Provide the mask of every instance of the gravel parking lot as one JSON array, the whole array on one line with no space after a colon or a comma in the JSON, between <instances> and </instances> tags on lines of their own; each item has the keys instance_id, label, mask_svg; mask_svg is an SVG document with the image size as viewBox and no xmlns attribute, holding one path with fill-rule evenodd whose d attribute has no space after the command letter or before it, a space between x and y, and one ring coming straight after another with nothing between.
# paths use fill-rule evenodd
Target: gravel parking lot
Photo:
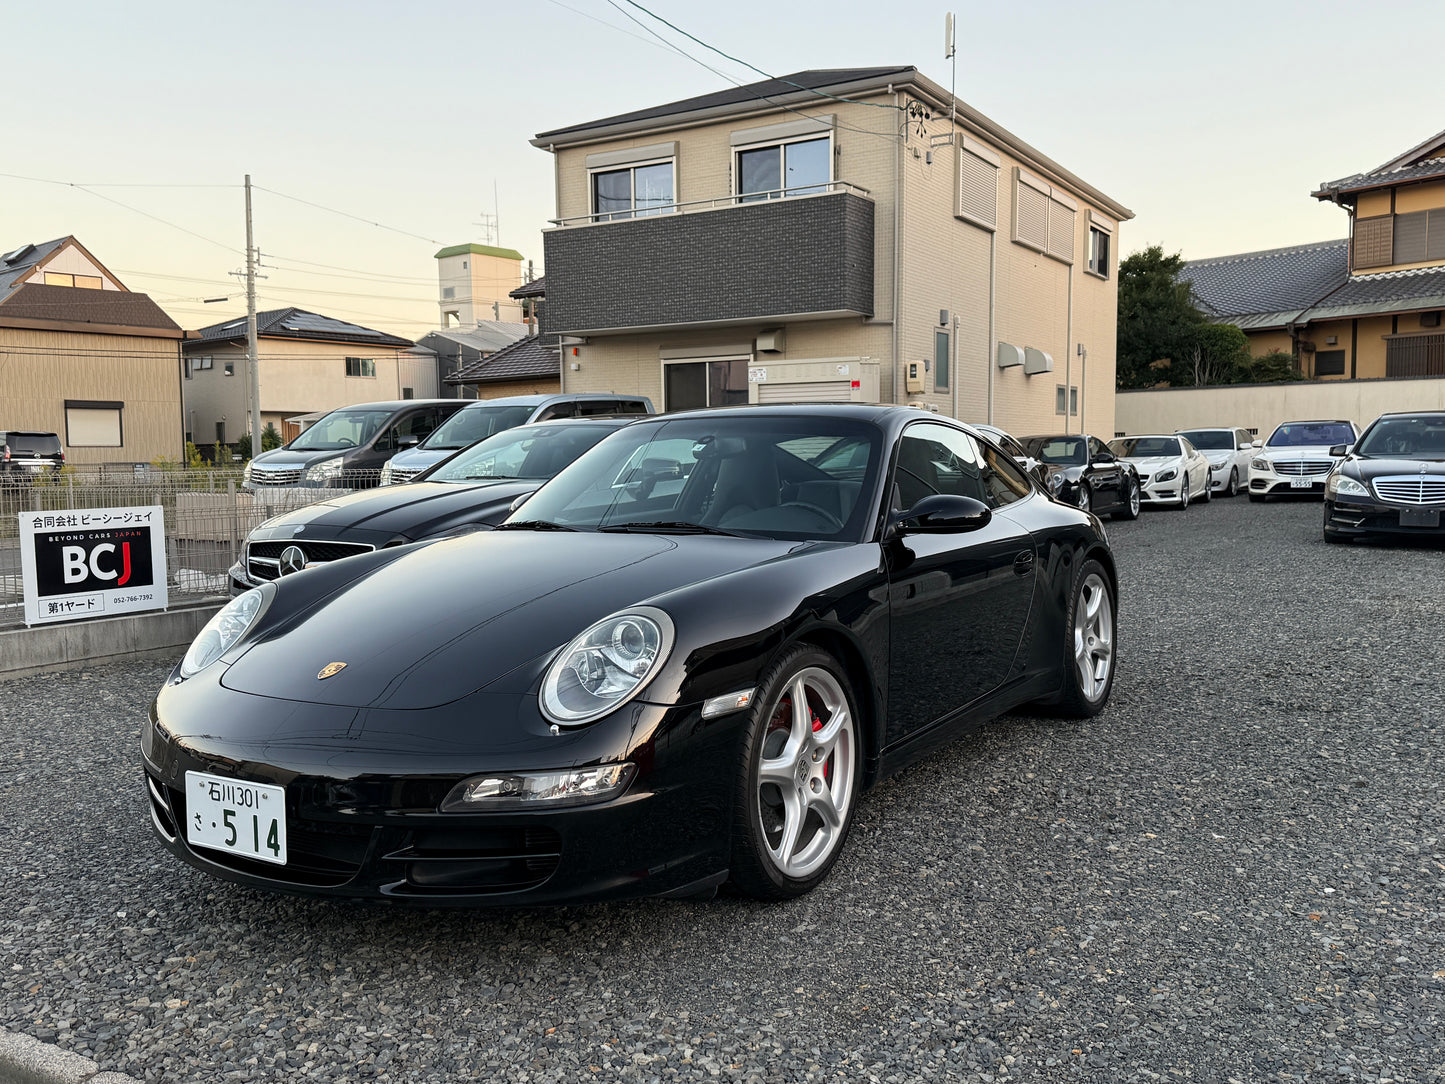
<instances>
[{"instance_id":1,"label":"gravel parking lot","mask_svg":"<svg viewBox=\"0 0 1445 1084\"><path fill-rule=\"evenodd\" d=\"M550 912L427 912L291 900L212 881L165 855L150 838L135 733L166 665L116 667L27 679L0 686L0 1022L145 1080L592 1080L1339 1081L1445 1081L1445 738L1444 734L1445 550L1323 544L1318 500L1255 506L1241 498L1109 525L1122 570L1121 666L1110 709L1086 724L1013 715L968 738L867 795L841 862L820 891L790 904L652 902Z\"/></svg>"}]
</instances>

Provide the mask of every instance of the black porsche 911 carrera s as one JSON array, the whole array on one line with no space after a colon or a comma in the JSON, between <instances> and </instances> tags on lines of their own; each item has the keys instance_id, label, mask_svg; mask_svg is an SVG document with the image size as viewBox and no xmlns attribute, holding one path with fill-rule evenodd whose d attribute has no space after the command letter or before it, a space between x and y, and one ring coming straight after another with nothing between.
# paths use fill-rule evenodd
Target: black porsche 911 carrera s
<instances>
[{"instance_id":1,"label":"black porsche 911 carrera s","mask_svg":"<svg viewBox=\"0 0 1445 1084\"><path fill-rule=\"evenodd\" d=\"M788 898L814 888L837 859L863 790L971 726L1028 701L1081 717L1103 709L1113 683L1117 586L1113 558L1097 518L1052 500L998 448L963 425L898 407L837 406L733 408L662 416L620 428L544 485L495 531L369 553L298 572L235 597L202 631L154 701L141 743L153 826L167 849L208 874L285 892L471 906L705 894L724 882L759 898Z\"/></svg>"}]
</instances>

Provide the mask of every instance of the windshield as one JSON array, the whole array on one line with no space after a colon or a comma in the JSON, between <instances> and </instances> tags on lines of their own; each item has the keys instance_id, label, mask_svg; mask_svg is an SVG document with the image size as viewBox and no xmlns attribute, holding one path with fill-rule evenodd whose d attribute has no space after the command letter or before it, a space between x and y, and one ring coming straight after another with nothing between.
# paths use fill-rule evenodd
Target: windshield
<instances>
[{"instance_id":1,"label":"windshield","mask_svg":"<svg viewBox=\"0 0 1445 1084\"><path fill-rule=\"evenodd\" d=\"M367 444L393 413L385 410L338 410L325 415L286 446L289 450L306 451L347 449Z\"/></svg>"},{"instance_id":2,"label":"windshield","mask_svg":"<svg viewBox=\"0 0 1445 1084\"><path fill-rule=\"evenodd\" d=\"M1123 457L1177 457L1182 453L1178 439L1173 437L1145 436L1141 437L1122 438L1111 441L1108 446L1116 455Z\"/></svg>"},{"instance_id":3,"label":"windshield","mask_svg":"<svg viewBox=\"0 0 1445 1084\"><path fill-rule=\"evenodd\" d=\"M528 421L535 408L531 405L509 405L511 406L467 407L454 414L436 429L420 446L429 450L453 450L463 448Z\"/></svg>"},{"instance_id":4,"label":"windshield","mask_svg":"<svg viewBox=\"0 0 1445 1084\"><path fill-rule=\"evenodd\" d=\"M717 417L702 413L657 423L636 423L617 431L556 476L513 514L512 521L548 523L576 529L700 529L778 539L839 539L860 537L875 508L864 496L873 492L881 458L882 431L858 420L829 416L758 415L749 417Z\"/></svg>"},{"instance_id":5,"label":"windshield","mask_svg":"<svg viewBox=\"0 0 1445 1084\"><path fill-rule=\"evenodd\" d=\"M1357 454L1365 456L1436 460L1445 458L1445 414L1384 418L1377 420L1361 438L1355 450Z\"/></svg>"},{"instance_id":6,"label":"windshield","mask_svg":"<svg viewBox=\"0 0 1445 1084\"><path fill-rule=\"evenodd\" d=\"M510 479L548 479L614 431L613 427L602 425L563 425L549 424L512 428L477 444L447 461L425 476L425 480L455 482Z\"/></svg>"},{"instance_id":7,"label":"windshield","mask_svg":"<svg viewBox=\"0 0 1445 1084\"><path fill-rule=\"evenodd\" d=\"M1029 454L1046 463L1065 465L1081 465L1087 463L1086 450L1086 441L1081 437L1027 437L1023 443Z\"/></svg>"},{"instance_id":8,"label":"windshield","mask_svg":"<svg viewBox=\"0 0 1445 1084\"><path fill-rule=\"evenodd\" d=\"M1234 431L1230 430L1203 429L1199 430L1184 431L1178 434L1191 442L1195 447L1203 451L1218 450L1232 451L1236 450Z\"/></svg>"},{"instance_id":9,"label":"windshield","mask_svg":"<svg viewBox=\"0 0 1445 1084\"><path fill-rule=\"evenodd\" d=\"M1268 447L1330 446L1354 443L1355 435L1350 425L1342 422L1306 422L1281 424L1271 435L1267 443Z\"/></svg>"}]
</instances>

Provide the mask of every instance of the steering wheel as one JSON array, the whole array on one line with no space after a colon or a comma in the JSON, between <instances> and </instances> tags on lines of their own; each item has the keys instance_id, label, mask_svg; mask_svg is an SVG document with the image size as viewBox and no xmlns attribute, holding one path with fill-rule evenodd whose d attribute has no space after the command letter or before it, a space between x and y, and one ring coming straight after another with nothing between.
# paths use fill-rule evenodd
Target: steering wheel
<instances>
[{"instance_id":1,"label":"steering wheel","mask_svg":"<svg viewBox=\"0 0 1445 1084\"><path fill-rule=\"evenodd\" d=\"M356 447L356 442L348 437L339 437L337 443L339 447Z\"/></svg>"},{"instance_id":2,"label":"steering wheel","mask_svg":"<svg viewBox=\"0 0 1445 1084\"><path fill-rule=\"evenodd\" d=\"M794 500L782 503L779 508L800 508L812 513L819 517L827 526L830 531L837 532L843 530L844 522L837 515L822 507L805 501Z\"/></svg>"}]
</instances>

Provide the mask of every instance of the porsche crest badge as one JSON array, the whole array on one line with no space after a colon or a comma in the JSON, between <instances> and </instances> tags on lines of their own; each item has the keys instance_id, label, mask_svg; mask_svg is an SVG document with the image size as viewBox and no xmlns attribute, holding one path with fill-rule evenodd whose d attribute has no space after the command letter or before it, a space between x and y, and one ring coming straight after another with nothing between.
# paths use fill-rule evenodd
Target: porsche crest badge
<instances>
[{"instance_id":1,"label":"porsche crest badge","mask_svg":"<svg viewBox=\"0 0 1445 1084\"><path fill-rule=\"evenodd\" d=\"M319 671L317 675L317 680L323 680L333 676L346 668L347 663L343 661L335 661L328 664Z\"/></svg>"}]
</instances>

